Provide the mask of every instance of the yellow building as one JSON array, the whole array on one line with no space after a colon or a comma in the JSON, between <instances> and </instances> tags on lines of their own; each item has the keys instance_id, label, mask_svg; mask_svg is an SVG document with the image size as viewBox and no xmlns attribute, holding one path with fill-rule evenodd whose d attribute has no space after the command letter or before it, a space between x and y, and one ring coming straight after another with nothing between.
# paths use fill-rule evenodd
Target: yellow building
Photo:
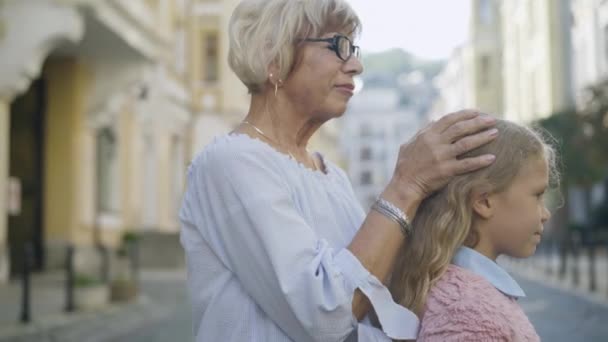
<instances>
[{"instance_id":1,"label":"yellow building","mask_svg":"<svg viewBox=\"0 0 608 342\"><path fill-rule=\"evenodd\" d=\"M501 2L503 48L504 114L507 119L528 123L536 119L546 117L555 112L572 106L573 102L571 88L570 57L570 13L569 2L565 0L511 0Z\"/></svg>"},{"instance_id":2,"label":"yellow building","mask_svg":"<svg viewBox=\"0 0 608 342\"><path fill-rule=\"evenodd\" d=\"M471 101L471 107L502 117L503 103L502 56L500 4L498 0L472 0L471 5L471 16L469 30L469 35L467 69L470 73Z\"/></svg>"},{"instance_id":3,"label":"yellow building","mask_svg":"<svg viewBox=\"0 0 608 342\"><path fill-rule=\"evenodd\" d=\"M75 0L5 0L0 5L0 190L0 282L19 272L24 244L28 241L33 248L34 268L39 270L63 266L66 245L77 245L77 267L86 267L95 262L95 246L117 247L125 231L146 229L176 233L178 229L177 211L190 147L193 99L188 78L197 62L187 42L197 39L190 16L194 0L111 0L97 1Z\"/></svg>"},{"instance_id":4,"label":"yellow building","mask_svg":"<svg viewBox=\"0 0 608 342\"><path fill-rule=\"evenodd\" d=\"M192 66L193 71L189 80L195 101L196 122L194 126L191 157L204 147L216 135L229 132L246 113L249 100L246 88L230 70L227 62L228 44L228 35L227 28L231 12L239 1L233 0L210 0L205 1L198 1L192 8L193 17L192 29L199 33L190 40L193 51L194 60Z\"/></svg>"},{"instance_id":5,"label":"yellow building","mask_svg":"<svg viewBox=\"0 0 608 342\"><path fill-rule=\"evenodd\" d=\"M471 14L469 24L469 35L466 43L454 50L440 73L433 81L438 91L438 96L427 114L428 120L434 120L448 113L457 111L467 108L473 108L502 117L503 107L503 95L501 29L500 9L498 0L472 0L471 5Z\"/></svg>"}]
</instances>

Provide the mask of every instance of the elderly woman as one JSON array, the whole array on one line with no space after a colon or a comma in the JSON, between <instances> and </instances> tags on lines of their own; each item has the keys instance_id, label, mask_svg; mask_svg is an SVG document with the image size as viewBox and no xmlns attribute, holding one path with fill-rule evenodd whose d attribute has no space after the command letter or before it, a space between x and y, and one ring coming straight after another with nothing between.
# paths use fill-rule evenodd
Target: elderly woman
<instances>
[{"instance_id":1,"label":"elderly woman","mask_svg":"<svg viewBox=\"0 0 608 342\"><path fill-rule=\"evenodd\" d=\"M188 173L188 184L180 215L182 225L181 240L186 252L196 341L305 341L382 340L415 338L418 326L416 315L394 303L385 285L397 254L408 234L409 224L421 200L448 182L452 176L490 165L493 155L461 160L458 156L493 139L497 133L492 129L493 119L468 111L451 114L425 128L411 141L401 147L393 178L367 214L357 201L345 172L320 154L307 151L308 140L326 121L342 116L353 93L353 78L362 72L358 47L352 44L360 27L359 19L344 0L243 0L235 9L230 22L229 65L251 92L251 104L244 120L229 134L215 138L193 161ZM373 307L383 330L368 325L366 315Z\"/></svg>"}]
</instances>

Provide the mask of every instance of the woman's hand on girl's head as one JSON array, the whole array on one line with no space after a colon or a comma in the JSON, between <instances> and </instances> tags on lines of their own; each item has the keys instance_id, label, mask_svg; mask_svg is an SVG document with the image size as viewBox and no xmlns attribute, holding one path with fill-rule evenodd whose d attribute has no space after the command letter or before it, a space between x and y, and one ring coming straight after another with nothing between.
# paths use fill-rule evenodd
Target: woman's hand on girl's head
<instances>
[{"instance_id":1,"label":"woman's hand on girl's head","mask_svg":"<svg viewBox=\"0 0 608 342\"><path fill-rule=\"evenodd\" d=\"M463 110L445 116L422 129L408 142L402 145L400 149L394 175L389 186L408 196L418 196L417 200L422 200L445 185L456 175L476 170L489 165L494 161L495 157L491 155L484 155L472 158L457 159L459 156L491 141L497 136L498 131L491 127L495 124L496 119L474 110Z\"/></svg>"}]
</instances>

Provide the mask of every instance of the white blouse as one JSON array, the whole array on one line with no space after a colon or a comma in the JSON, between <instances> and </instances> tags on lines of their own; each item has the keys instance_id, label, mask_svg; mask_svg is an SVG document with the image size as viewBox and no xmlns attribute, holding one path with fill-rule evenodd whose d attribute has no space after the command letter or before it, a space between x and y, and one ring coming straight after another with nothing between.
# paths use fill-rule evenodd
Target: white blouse
<instances>
[{"instance_id":1,"label":"white blouse","mask_svg":"<svg viewBox=\"0 0 608 342\"><path fill-rule=\"evenodd\" d=\"M188 183L180 212L181 242L186 252L195 341L351 341L388 341L392 338L411 339L417 335L419 321L413 313L393 302L387 288L365 269L354 255L346 248L363 222L365 214L355 197L348 178L342 170L325 159L326 173L309 169L263 142L244 134L218 136L193 161L188 170ZM352 312L352 298L357 287L367 296L378 315L383 331L371 327L367 322L358 322Z\"/></svg>"}]
</instances>

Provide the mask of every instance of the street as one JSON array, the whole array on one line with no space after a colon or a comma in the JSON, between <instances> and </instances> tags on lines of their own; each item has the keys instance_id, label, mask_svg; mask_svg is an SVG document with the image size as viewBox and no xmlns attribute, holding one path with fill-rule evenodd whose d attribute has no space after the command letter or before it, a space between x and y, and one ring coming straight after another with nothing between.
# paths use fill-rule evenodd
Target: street
<instances>
[{"instance_id":1,"label":"street","mask_svg":"<svg viewBox=\"0 0 608 342\"><path fill-rule=\"evenodd\" d=\"M520 302L543 341L570 341L603 342L608 340L608 307L588 301L577 296L549 287L541 285L540 283L517 278L517 280L528 296Z\"/></svg>"},{"instance_id":2,"label":"street","mask_svg":"<svg viewBox=\"0 0 608 342\"><path fill-rule=\"evenodd\" d=\"M187 301L182 301L172 316L165 320L160 322L151 324L128 335L113 341L120 342L188 342L193 341L192 332L190 311L186 302Z\"/></svg>"},{"instance_id":3,"label":"street","mask_svg":"<svg viewBox=\"0 0 608 342\"><path fill-rule=\"evenodd\" d=\"M150 322L139 328L119 338L112 340L118 342L188 342L194 340L192 336L191 314L187 294L187 289L184 278L176 273L150 272L144 272L142 275L142 289L145 296L167 308L172 308L173 313L163 320Z\"/></svg>"},{"instance_id":4,"label":"street","mask_svg":"<svg viewBox=\"0 0 608 342\"><path fill-rule=\"evenodd\" d=\"M562 342L568 341L603 342L608 340L608 307L591 302L578 296L531 281L517 277L518 281L527 294L527 298L521 300L521 304L543 341ZM154 300L161 301L164 305L175 308L173 314L160 322L153 322L115 341L120 342L185 342L192 341L190 309L188 304L185 286L178 284L174 282L148 282L144 289L147 296Z\"/></svg>"}]
</instances>

